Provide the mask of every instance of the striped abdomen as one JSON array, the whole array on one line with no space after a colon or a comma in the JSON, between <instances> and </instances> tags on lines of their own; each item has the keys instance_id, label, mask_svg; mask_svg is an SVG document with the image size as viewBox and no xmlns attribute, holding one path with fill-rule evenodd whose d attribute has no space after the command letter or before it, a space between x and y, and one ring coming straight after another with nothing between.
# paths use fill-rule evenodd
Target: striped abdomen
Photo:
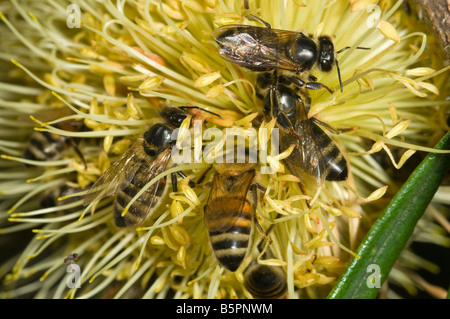
<instances>
[{"instance_id":1,"label":"striped abdomen","mask_svg":"<svg viewBox=\"0 0 450 319\"><path fill-rule=\"evenodd\" d=\"M211 244L215 255L220 264L224 267L233 272L237 270L246 256L250 242L253 227L253 207L250 202L246 199L235 197L227 197L225 196L216 198L209 202L205 209L205 223L208 230Z\"/></svg>"},{"instance_id":2,"label":"striped abdomen","mask_svg":"<svg viewBox=\"0 0 450 319\"><path fill-rule=\"evenodd\" d=\"M287 291L287 287L285 275L281 267L272 266L259 264L254 260L246 269L244 273L245 285L247 289L255 299L274 299L283 297Z\"/></svg>"},{"instance_id":3,"label":"striped abdomen","mask_svg":"<svg viewBox=\"0 0 450 319\"><path fill-rule=\"evenodd\" d=\"M159 184L155 183L134 201L125 215L121 216L124 209L135 195L144 187L149 180L148 164L144 161L141 166L134 172L129 172L129 174L134 174L134 176L129 175L119 187L118 187L114 204L114 214L116 227L136 227L142 223L146 218L156 207L160 203L160 199L164 194L166 190L166 178L159 179Z\"/></svg>"},{"instance_id":4,"label":"striped abdomen","mask_svg":"<svg viewBox=\"0 0 450 319\"><path fill-rule=\"evenodd\" d=\"M326 180L331 181L342 181L346 180L348 176L348 172L347 163L342 153L338 148L334 141L317 125L315 123L311 123L313 132L318 146L321 151L323 159L324 165L324 172L323 174Z\"/></svg>"},{"instance_id":5,"label":"striped abdomen","mask_svg":"<svg viewBox=\"0 0 450 319\"><path fill-rule=\"evenodd\" d=\"M56 160L62 157L62 152L66 149L66 137L58 135L53 134L48 132L40 132L36 131L31 134L30 139L24 151L24 158L39 161Z\"/></svg>"}]
</instances>

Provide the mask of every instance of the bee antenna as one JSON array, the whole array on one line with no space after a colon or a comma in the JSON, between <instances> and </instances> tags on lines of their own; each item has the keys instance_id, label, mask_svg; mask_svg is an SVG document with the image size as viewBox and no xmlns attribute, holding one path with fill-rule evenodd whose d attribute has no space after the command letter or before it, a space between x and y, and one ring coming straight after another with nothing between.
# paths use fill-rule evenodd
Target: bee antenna
<instances>
[{"instance_id":1,"label":"bee antenna","mask_svg":"<svg viewBox=\"0 0 450 319\"><path fill-rule=\"evenodd\" d=\"M338 75L339 82L340 84L341 94L343 91L343 84L341 78L340 70L337 59L335 62L336 62L336 66Z\"/></svg>"},{"instance_id":2,"label":"bee antenna","mask_svg":"<svg viewBox=\"0 0 450 319\"><path fill-rule=\"evenodd\" d=\"M218 117L218 118L222 119L224 118L220 115L211 111L201 108L197 106L181 106L178 108L183 109L198 109L211 114Z\"/></svg>"},{"instance_id":3,"label":"bee antenna","mask_svg":"<svg viewBox=\"0 0 450 319\"><path fill-rule=\"evenodd\" d=\"M347 46L336 52L338 54L343 52L351 48L350 46ZM372 48L364 47L356 47L356 49L365 50L369 50Z\"/></svg>"},{"instance_id":4,"label":"bee antenna","mask_svg":"<svg viewBox=\"0 0 450 319\"><path fill-rule=\"evenodd\" d=\"M78 146L72 138L69 138L68 140L71 146L75 152L78 157L79 157L83 164L86 171L88 168L88 166L86 161L83 155L78 147Z\"/></svg>"}]
</instances>

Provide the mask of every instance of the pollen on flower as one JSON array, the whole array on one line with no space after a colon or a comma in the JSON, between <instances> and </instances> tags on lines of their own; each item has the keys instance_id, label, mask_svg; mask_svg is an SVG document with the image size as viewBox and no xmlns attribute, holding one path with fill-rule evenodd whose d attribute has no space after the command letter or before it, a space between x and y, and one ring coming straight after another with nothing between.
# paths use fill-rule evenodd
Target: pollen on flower
<instances>
[{"instance_id":1,"label":"pollen on flower","mask_svg":"<svg viewBox=\"0 0 450 319\"><path fill-rule=\"evenodd\" d=\"M14 257L1 265L0 277L3 281L1 297L72 298L252 298L245 285L244 273L251 262L280 267L286 277L288 298L325 298L355 252L365 222L376 217L383 200L396 190L395 177L387 174L386 162L396 169L404 168L421 151L432 152L433 142L449 128L444 118L450 104L441 94L449 90L444 66L426 33L410 29L409 18L401 12L402 1L381 1L382 19L376 28L367 28L368 7L378 2L370 0L307 2L291 0L275 5L269 1L249 1L249 9L243 1L192 1L166 0L117 3L78 1L81 12L80 28L67 26L68 17L57 13L51 0L42 1L38 7L30 0L0 4L1 64L4 68L5 79L0 87L0 122L6 127L0 130L1 167L5 170L0 186L0 241L14 242ZM222 26L241 24L265 27L247 15L259 16L275 29L298 30L315 36L331 35L337 50L351 47L337 54L344 90L340 93L337 69L325 74L315 67L310 74L335 91L306 90L311 99L304 121L310 121L331 138L347 163L348 177L345 181L330 181L298 176L285 164L297 146L288 144L280 154L273 153L271 132L278 127L277 119L266 119L255 72L225 61L219 54L211 32ZM259 155L266 152L267 158L256 162L255 193L243 194L244 200L252 202L256 196L253 236L244 260L236 272L228 271L217 261L204 219L205 209L217 172L213 161L226 146L227 134L244 136L244 146L255 138ZM143 182L139 191L127 193L152 166L141 175L130 169L148 161L139 154L151 154L152 150L144 148L125 159L153 124L168 122L160 114L164 105L175 106L196 106L180 124L176 141L170 147L203 156L199 162L175 164L169 161L160 173ZM27 143L35 133L61 137L66 143L59 158L40 161L24 156ZM136 209L152 190L157 199L146 219L135 228L119 227L114 218L140 214ZM75 262L80 268L79 288L67 284L64 258L75 252L80 256ZM100 194L106 198L88 203L84 198L109 169L116 172ZM46 120L34 112L52 113L57 106L72 110L72 115ZM188 140L195 132L192 118L201 118L202 135L200 141ZM74 132L63 125L68 121L80 122L83 128ZM434 205L430 207L431 220L443 220ZM117 168L118 163L135 161L141 163ZM15 240L25 234L31 239L25 244ZM434 236L434 241L445 244L449 239ZM259 174L268 164L272 169L270 174ZM226 197L230 189L215 189ZM391 275L399 282L399 270Z\"/></svg>"}]
</instances>

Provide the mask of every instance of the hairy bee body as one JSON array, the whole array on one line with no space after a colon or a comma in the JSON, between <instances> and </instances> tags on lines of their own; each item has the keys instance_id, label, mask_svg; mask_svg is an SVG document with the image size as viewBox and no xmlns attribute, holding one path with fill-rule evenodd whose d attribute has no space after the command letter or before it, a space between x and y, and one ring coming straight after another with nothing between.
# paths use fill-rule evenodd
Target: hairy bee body
<instances>
[{"instance_id":1,"label":"hairy bee body","mask_svg":"<svg viewBox=\"0 0 450 319\"><path fill-rule=\"evenodd\" d=\"M298 175L299 168L310 175L329 181L345 181L348 177L348 173L347 162L342 153L332 139L315 123L298 123L295 128L297 132L300 131L299 126L304 125L310 126L311 135L302 143L307 144L302 148L295 147L291 154L285 161L288 167L294 175ZM280 139L280 152L287 150L293 144L298 144L298 135L289 134L281 134Z\"/></svg>"},{"instance_id":2,"label":"hairy bee body","mask_svg":"<svg viewBox=\"0 0 450 319\"><path fill-rule=\"evenodd\" d=\"M213 31L213 37L219 45L219 55L224 59L230 62L254 71L282 71L288 74L290 81L300 87L315 90L325 88L332 94L334 92L322 83L316 82L317 78L310 73L315 66L322 72L329 72L337 65L336 54L332 40L327 36L320 36L316 39L301 32L271 28L269 24L254 16L248 16L266 25L265 27L245 25L224 25ZM342 89L342 83L338 67L339 81Z\"/></svg>"},{"instance_id":3,"label":"hairy bee body","mask_svg":"<svg viewBox=\"0 0 450 319\"><path fill-rule=\"evenodd\" d=\"M172 107L164 107L161 114L168 123L157 123L148 130L100 177L87 194L84 201L84 205L111 195L115 195L114 204L114 217L116 226L134 228L142 224L161 204L161 198L165 196L167 189L166 177L160 178L146 189L130 206L124 216L123 212L132 199L153 179L167 169L173 166L171 155L172 148L176 145L172 135L173 131L181 125L187 114L180 109Z\"/></svg>"},{"instance_id":4,"label":"hairy bee body","mask_svg":"<svg viewBox=\"0 0 450 319\"><path fill-rule=\"evenodd\" d=\"M266 71L276 69L282 69L298 73L311 70L316 63L322 71L330 71L333 63L335 54L333 45L329 37L323 36L318 38L317 42L311 37L300 32L247 25L227 25L220 27L213 32L213 36L220 47L219 55L231 62L255 71Z\"/></svg>"},{"instance_id":5,"label":"hairy bee body","mask_svg":"<svg viewBox=\"0 0 450 319\"><path fill-rule=\"evenodd\" d=\"M275 299L284 297L287 290L287 285L284 272L281 267L260 264L254 259L247 267L244 272L244 282L245 286L255 299Z\"/></svg>"},{"instance_id":6,"label":"hairy bee body","mask_svg":"<svg viewBox=\"0 0 450 319\"><path fill-rule=\"evenodd\" d=\"M258 79L259 95L264 101L264 113L267 120L270 120L275 117L280 130L280 153L286 150L292 145L296 146L289 157L285 161L286 165L295 176L302 177L302 171L319 179L319 180L340 181L346 180L348 176L347 162L342 153L336 144L320 126L315 122L321 122L312 118L308 118L308 112L310 107L311 99L305 90L295 89L288 85L288 81L281 77L275 78L270 74L265 73Z\"/></svg>"},{"instance_id":7,"label":"hairy bee body","mask_svg":"<svg viewBox=\"0 0 450 319\"><path fill-rule=\"evenodd\" d=\"M42 132L36 131L32 133L32 134L24 151L24 158L38 161L57 160L61 158L64 151L67 147L67 141L66 137L54 134L47 132Z\"/></svg>"},{"instance_id":8,"label":"hairy bee body","mask_svg":"<svg viewBox=\"0 0 450 319\"><path fill-rule=\"evenodd\" d=\"M26 159L38 161L45 161L60 160L64 155L65 151L71 147L75 147L74 148L80 158L84 161L83 157L77 148L73 138L44 131L33 131L25 148L22 156ZM56 128L72 132L79 131L83 125L81 121L63 121L54 125ZM32 166L34 165L27 164L27 166ZM61 116L65 114L64 112Z\"/></svg>"},{"instance_id":9,"label":"hairy bee body","mask_svg":"<svg viewBox=\"0 0 450 319\"><path fill-rule=\"evenodd\" d=\"M250 246L254 220L256 204L256 193L251 189L256 173L251 164L217 164L210 195L204 209L205 224L208 231L212 249L218 261L222 266L231 271L236 271L239 267L246 256Z\"/></svg>"},{"instance_id":10,"label":"hairy bee body","mask_svg":"<svg viewBox=\"0 0 450 319\"><path fill-rule=\"evenodd\" d=\"M222 26L213 32L213 36L219 45L220 49L219 53L225 60L245 67L254 71L267 71L277 67L276 61L271 61L264 58L268 56L280 57L283 53L284 46L277 42L264 43L265 38L277 38L277 34L268 28L240 25Z\"/></svg>"},{"instance_id":11,"label":"hairy bee body","mask_svg":"<svg viewBox=\"0 0 450 319\"><path fill-rule=\"evenodd\" d=\"M143 192L129 208L125 216L122 216L122 212L131 200L147 183L149 174L148 169L154 161L162 160L154 157L150 157L146 154L136 154L136 170L127 172L122 183L118 187L114 203L114 217L116 226L121 227L138 226L146 217L152 211L157 208L161 198L163 198L167 192L167 187L166 178L162 178L158 183ZM164 166L160 166L152 172L152 176L155 176L172 166L170 162Z\"/></svg>"}]
</instances>

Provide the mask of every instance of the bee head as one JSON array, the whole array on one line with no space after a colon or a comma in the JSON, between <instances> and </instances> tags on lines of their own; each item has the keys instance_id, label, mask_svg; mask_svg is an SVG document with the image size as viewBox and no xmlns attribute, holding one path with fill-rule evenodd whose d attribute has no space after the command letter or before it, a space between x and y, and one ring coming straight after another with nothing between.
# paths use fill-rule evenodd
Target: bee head
<instances>
[{"instance_id":1,"label":"bee head","mask_svg":"<svg viewBox=\"0 0 450 319\"><path fill-rule=\"evenodd\" d=\"M326 72L330 72L333 68L335 64L335 53L334 46L330 38L326 36L322 36L318 38L319 42L319 51L318 66L320 71Z\"/></svg>"},{"instance_id":2,"label":"bee head","mask_svg":"<svg viewBox=\"0 0 450 319\"><path fill-rule=\"evenodd\" d=\"M174 107L166 106L165 105L161 111L161 116L170 124L175 127L180 127L182 123L186 118L187 116L186 112L181 109Z\"/></svg>"},{"instance_id":3,"label":"bee head","mask_svg":"<svg viewBox=\"0 0 450 319\"><path fill-rule=\"evenodd\" d=\"M318 51L316 43L314 42L312 38L306 36L302 33L300 33L299 37L294 41L292 43L288 43L288 47L286 49L286 53L289 58L293 61L299 64L301 69L306 70L311 70L314 65L317 61L318 55Z\"/></svg>"}]
</instances>

